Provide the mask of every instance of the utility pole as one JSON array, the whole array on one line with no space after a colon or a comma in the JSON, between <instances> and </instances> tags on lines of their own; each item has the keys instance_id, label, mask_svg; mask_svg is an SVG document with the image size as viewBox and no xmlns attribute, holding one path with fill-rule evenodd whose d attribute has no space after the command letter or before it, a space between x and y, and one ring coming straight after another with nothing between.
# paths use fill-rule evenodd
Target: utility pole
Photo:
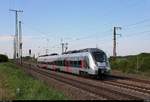
<instances>
[{"instance_id":1,"label":"utility pole","mask_svg":"<svg viewBox=\"0 0 150 102\"><path fill-rule=\"evenodd\" d=\"M64 51L64 43L61 43L62 47L62 54Z\"/></svg>"},{"instance_id":2,"label":"utility pole","mask_svg":"<svg viewBox=\"0 0 150 102\"><path fill-rule=\"evenodd\" d=\"M38 58L40 55L40 46L38 46Z\"/></svg>"},{"instance_id":3,"label":"utility pole","mask_svg":"<svg viewBox=\"0 0 150 102\"><path fill-rule=\"evenodd\" d=\"M116 35L120 35L121 37L121 34L117 34L116 31L116 30L120 29L118 30L121 30L121 27L114 27L113 34L113 55L114 61L116 56L117 56L116 47Z\"/></svg>"},{"instance_id":4,"label":"utility pole","mask_svg":"<svg viewBox=\"0 0 150 102\"><path fill-rule=\"evenodd\" d=\"M49 51L49 45L48 47L49 43L49 39L46 39L47 43L46 41L47 44L46 48L47 46L46 51L46 55L48 55Z\"/></svg>"},{"instance_id":5,"label":"utility pole","mask_svg":"<svg viewBox=\"0 0 150 102\"><path fill-rule=\"evenodd\" d=\"M64 43L62 38L61 40L62 52L63 53L67 51L68 47L68 43Z\"/></svg>"},{"instance_id":6,"label":"utility pole","mask_svg":"<svg viewBox=\"0 0 150 102\"><path fill-rule=\"evenodd\" d=\"M48 49L46 49L46 55L48 55Z\"/></svg>"},{"instance_id":7,"label":"utility pole","mask_svg":"<svg viewBox=\"0 0 150 102\"><path fill-rule=\"evenodd\" d=\"M19 54L20 62L22 65L22 30L21 21L19 21Z\"/></svg>"},{"instance_id":8,"label":"utility pole","mask_svg":"<svg viewBox=\"0 0 150 102\"><path fill-rule=\"evenodd\" d=\"M13 57L15 61L16 59L16 36L15 35L13 36L14 40L13 38L14 44L13 42L14 46L13 44L14 49L14 53Z\"/></svg>"},{"instance_id":9,"label":"utility pole","mask_svg":"<svg viewBox=\"0 0 150 102\"><path fill-rule=\"evenodd\" d=\"M29 49L29 55L31 58L31 49Z\"/></svg>"},{"instance_id":10,"label":"utility pole","mask_svg":"<svg viewBox=\"0 0 150 102\"><path fill-rule=\"evenodd\" d=\"M18 42L19 38L18 31L18 12L24 12L21 10L15 10L11 9L8 11L12 11L15 12L15 30L14 43L14 59L18 58L19 48L19 42L18 44L19 40Z\"/></svg>"},{"instance_id":11,"label":"utility pole","mask_svg":"<svg viewBox=\"0 0 150 102\"><path fill-rule=\"evenodd\" d=\"M63 39L61 37L61 41L62 51L62 55L64 51L64 46Z\"/></svg>"},{"instance_id":12,"label":"utility pole","mask_svg":"<svg viewBox=\"0 0 150 102\"><path fill-rule=\"evenodd\" d=\"M65 53L67 51L68 47L68 43L65 43Z\"/></svg>"}]
</instances>

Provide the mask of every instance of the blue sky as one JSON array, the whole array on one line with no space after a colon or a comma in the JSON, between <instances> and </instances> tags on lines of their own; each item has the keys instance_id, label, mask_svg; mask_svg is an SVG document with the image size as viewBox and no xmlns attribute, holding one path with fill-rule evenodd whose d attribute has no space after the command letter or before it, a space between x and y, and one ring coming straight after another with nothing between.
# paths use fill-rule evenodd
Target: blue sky
<instances>
[{"instance_id":1,"label":"blue sky","mask_svg":"<svg viewBox=\"0 0 150 102\"><path fill-rule=\"evenodd\" d=\"M44 54L47 47L50 53L56 52L60 53L61 51L60 41L62 37L64 41L69 43L69 50L98 46L99 48L104 50L109 56L112 55L112 30L113 26L118 26L122 27L122 30L119 30L118 33L122 34L122 37L117 37L118 39L117 49L118 55L122 55L137 54L143 52L150 52L150 46L149 48L150 40L150 12L149 14L150 6L150 0L1 0L0 9L1 15L0 23L1 21L0 28L0 53L5 53L12 57L13 51L13 41L10 35L14 35L15 31L15 21L14 13L9 11L9 9L20 9L25 12L19 14L19 18L23 23L22 27L23 31L23 54L27 56L29 48L33 50L31 51L37 55L37 53Z\"/></svg>"}]
</instances>

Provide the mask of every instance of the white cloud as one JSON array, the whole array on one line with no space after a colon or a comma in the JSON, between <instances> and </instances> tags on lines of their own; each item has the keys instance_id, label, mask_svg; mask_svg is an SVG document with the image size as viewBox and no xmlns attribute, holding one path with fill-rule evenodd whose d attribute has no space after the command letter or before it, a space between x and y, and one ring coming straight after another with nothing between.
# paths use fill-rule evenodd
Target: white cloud
<instances>
[{"instance_id":1,"label":"white cloud","mask_svg":"<svg viewBox=\"0 0 150 102\"><path fill-rule=\"evenodd\" d=\"M0 41L8 41L13 40L13 35L1 35L0 37Z\"/></svg>"},{"instance_id":2,"label":"white cloud","mask_svg":"<svg viewBox=\"0 0 150 102\"><path fill-rule=\"evenodd\" d=\"M36 54L37 57L38 53L40 54L45 54L46 50L47 46L49 50L49 53L53 53L56 52L61 53L61 47L60 43L58 39L51 40L50 39L48 43L46 39L46 38L41 37L37 36L32 36L32 34L30 35L23 36L23 56L29 55L28 54L30 49L32 50L32 54ZM149 36L145 36L145 38L140 36L136 36L138 37L120 38L117 40L117 54L120 55L138 54L142 52L150 52L149 43ZM87 40L79 40L72 42L67 42L69 43L68 48L69 46L68 50L82 49L85 48L92 47L96 47L96 45L101 49L105 51L108 55L109 56L113 55L112 54L112 47L113 49L112 43L112 39L110 38L111 39L101 40L102 39L95 40L91 39ZM0 53L7 54L11 59L13 56L13 36L9 35L4 35L0 36ZM141 40L142 38L142 42Z\"/></svg>"}]
</instances>

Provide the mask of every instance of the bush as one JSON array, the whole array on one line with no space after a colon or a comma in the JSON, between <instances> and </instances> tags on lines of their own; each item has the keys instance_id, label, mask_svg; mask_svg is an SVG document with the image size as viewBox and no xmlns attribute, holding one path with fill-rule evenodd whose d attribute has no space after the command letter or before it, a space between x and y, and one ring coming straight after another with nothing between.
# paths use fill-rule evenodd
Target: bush
<instances>
[{"instance_id":1,"label":"bush","mask_svg":"<svg viewBox=\"0 0 150 102\"><path fill-rule=\"evenodd\" d=\"M0 54L0 62L8 62L8 57L6 55Z\"/></svg>"},{"instance_id":2,"label":"bush","mask_svg":"<svg viewBox=\"0 0 150 102\"><path fill-rule=\"evenodd\" d=\"M140 64L139 62L140 66L139 70L143 72L148 71L150 71L150 57L144 57L146 58L142 58Z\"/></svg>"},{"instance_id":3,"label":"bush","mask_svg":"<svg viewBox=\"0 0 150 102\"><path fill-rule=\"evenodd\" d=\"M140 53L142 54L136 55L125 56L121 57L122 56L116 57L116 61L115 59L114 61L112 57L110 57L109 61L110 59L111 68L114 69L119 70L125 73L137 73L137 64L138 66L138 70L139 72L143 72L150 73L150 53ZM138 64L137 62L138 60Z\"/></svg>"}]
</instances>

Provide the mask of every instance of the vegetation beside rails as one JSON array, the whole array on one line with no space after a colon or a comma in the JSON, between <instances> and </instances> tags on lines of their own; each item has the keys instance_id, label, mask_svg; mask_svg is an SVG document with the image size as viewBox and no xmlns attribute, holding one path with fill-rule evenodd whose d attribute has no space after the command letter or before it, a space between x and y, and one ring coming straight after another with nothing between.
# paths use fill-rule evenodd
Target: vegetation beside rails
<instances>
[{"instance_id":1,"label":"vegetation beside rails","mask_svg":"<svg viewBox=\"0 0 150 102\"><path fill-rule=\"evenodd\" d=\"M18 68L15 64L8 62L6 63L0 63L0 100L64 100L68 98L61 92L59 92L48 86L38 80L34 79L31 77L25 74L22 69Z\"/></svg>"},{"instance_id":2,"label":"vegetation beside rails","mask_svg":"<svg viewBox=\"0 0 150 102\"><path fill-rule=\"evenodd\" d=\"M117 57L116 58L114 61L112 57L110 58L111 68L117 70L124 72L122 73L127 73L138 74L146 76L150 76L150 53L142 53L138 55L125 56L121 56Z\"/></svg>"}]
</instances>

